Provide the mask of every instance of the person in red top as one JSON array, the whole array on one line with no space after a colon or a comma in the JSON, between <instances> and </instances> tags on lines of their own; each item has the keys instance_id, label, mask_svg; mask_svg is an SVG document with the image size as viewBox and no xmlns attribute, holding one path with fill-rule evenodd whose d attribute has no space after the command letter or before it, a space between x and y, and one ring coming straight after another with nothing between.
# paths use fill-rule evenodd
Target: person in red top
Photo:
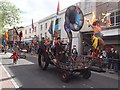
<instances>
[{"instance_id":1,"label":"person in red top","mask_svg":"<svg viewBox=\"0 0 120 90\"><path fill-rule=\"evenodd\" d=\"M18 55L16 51L14 51L13 54L13 63L16 64L17 63Z\"/></svg>"}]
</instances>

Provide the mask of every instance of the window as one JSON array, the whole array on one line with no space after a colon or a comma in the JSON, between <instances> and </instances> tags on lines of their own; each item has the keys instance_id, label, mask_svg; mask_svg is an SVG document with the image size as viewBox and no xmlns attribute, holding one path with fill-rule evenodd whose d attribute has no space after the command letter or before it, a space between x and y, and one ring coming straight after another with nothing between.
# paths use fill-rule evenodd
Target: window
<instances>
[{"instance_id":1,"label":"window","mask_svg":"<svg viewBox=\"0 0 120 90\"><path fill-rule=\"evenodd\" d=\"M47 23L45 23L45 27L47 30Z\"/></svg>"},{"instance_id":2,"label":"window","mask_svg":"<svg viewBox=\"0 0 120 90\"><path fill-rule=\"evenodd\" d=\"M42 32L40 35L40 36L42 40Z\"/></svg>"},{"instance_id":3,"label":"window","mask_svg":"<svg viewBox=\"0 0 120 90\"><path fill-rule=\"evenodd\" d=\"M29 33L31 33L31 27L29 30Z\"/></svg>"},{"instance_id":4,"label":"window","mask_svg":"<svg viewBox=\"0 0 120 90\"><path fill-rule=\"evenodd\" d=\"M120 11L116 11L116 12L111 13L110 18L112 26L119 25L120 25Z\"/></svg>"},{"instance_id":5,"label":"window","mask_svg":"<svg viewBox=\"0 0 120 90\"><path fill-rule=\"evenodd\" d=\"M27 30L25 30L25 34L27 34Z\"/></svg>"},{"instance_id":6,"label":"window","mask_svg":"<svg viewBox=\"0 0 120 90\"><path fill-rule=\"evenodd\" d=\"M36 32L36 27L34 28L35 30L34 31Z\"/></svg>"},{"instance_id":7,"label":"window","mask_svg":"<svg viewBox=\"0 0 120 90\"><path fill-rule=\"evenodd\" d=\"M41 28L42 31L42 25L40 26Z\"/></svg>"},{"instance_id":8,"label":"window","mask_svg":"<svg viewBox=\"0 0 120 90\"><path fill-rule=\"evenodd\" d=\"M90 2L85 2L85 10L84 8L85 14L87 14L92 12L92 3Z\"/></svg>"},{"instance_id":9,"label":"window","mask_svg":"<svg viewBox=\"0 0 120 90\"><path fill-rule=\"evenodd\" d=\"M45 39L47 36L47 32L45 32Z\"/></svg>"}]
</instances>

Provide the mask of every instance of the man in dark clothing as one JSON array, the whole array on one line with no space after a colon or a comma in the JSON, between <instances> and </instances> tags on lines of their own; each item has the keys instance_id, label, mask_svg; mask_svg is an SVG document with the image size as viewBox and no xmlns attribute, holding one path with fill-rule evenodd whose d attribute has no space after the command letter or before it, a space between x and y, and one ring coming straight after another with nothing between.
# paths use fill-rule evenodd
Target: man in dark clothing
<instances>
[{"instance_id":1,"label":"man in dark clothing","mask_svg":"<svg viewBox=\"0 0 120 90\"><path fill-rule=\"evenodd\" d=\"M56 49L56 59L61 62L63 57L64 50L62 44L60 40L60 37L57 38Z\"/></svg>"},{"instance_id":2,"label":"man in dark clothing","mask_svg":"<svg viewBox=\"0 0 120 90\"><path fill-rule=\"evenodd\" d=\"M115 50L114 57L114 68L115 72L116 72L120 71L120 59L119 61L120 57L119 59L119 54L117 50Z\"/></svg>"},{"instance_id":3,"label":"man in dark clothing","mask_svg":"<svg viewBox=\"0 0 120 90\"><path fill-rule=\"evenodd\" d=\"M113 70L114 66L114 62L113 62L115 51L114 53L114 48L111 48L111 50L108 54L108 60L109 58L108 65L108 69L111 69L111 65Z\"/></svg>"}]
</instances>

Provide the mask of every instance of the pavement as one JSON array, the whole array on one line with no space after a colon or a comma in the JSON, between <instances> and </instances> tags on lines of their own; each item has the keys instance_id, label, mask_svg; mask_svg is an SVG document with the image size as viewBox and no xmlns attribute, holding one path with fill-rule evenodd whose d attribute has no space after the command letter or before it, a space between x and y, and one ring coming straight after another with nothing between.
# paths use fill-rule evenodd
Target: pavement
<instances>
[{"instance_id":1,"label":"pavement","mask_svg":"<svg viewBox=\"0 0 120 90\"><path fill-rule=\"evenodd\" d=\"M0 75L0 89L5 88L14 88L12 89L16 88L19 88L16 83L13 79L14 77L11 76L5 68L3 64L2 66L2 58L3 54L1 52L0 55L0 62L1 60L0 67L0 72L1 70ZM116 79L118 80L119 78L117 73L109 73L108 71L103 73L100 73L92 71L92 73L93 73L103 76L111 78ZM7 53L6 56L10 55L9 56L12 54L11 53ZM34 57L36 57L36 55L31 55Z\"/></svg>"},{"instance_id":2,"label":"pavement","mask_svg":"<svg viewBox=\"0 0 120 90\"><path fill-rule=\"evenodd\" d=\"M1 70L0 75L0 90L4 88L12 88L13 89L18 88L16 84L13 79L14 77L11 76L2 64L2 56L5 54L1 53L0 54L0 72ZM11 53L7 53L6 56L13 55Z\"/></svg>"},{"instance_id":3,"label":"pavement","mask_svg":"<svg viewBox=\"0 0 120 90\"><path fill-rule=\"evenodd\" d=\"M4 67L4 66L1 65L0 68L1 73L0 78L0 89L5 88L15 88L14 84L13 83L12 78L9 74Z\"/></svg>"}]
</instances>

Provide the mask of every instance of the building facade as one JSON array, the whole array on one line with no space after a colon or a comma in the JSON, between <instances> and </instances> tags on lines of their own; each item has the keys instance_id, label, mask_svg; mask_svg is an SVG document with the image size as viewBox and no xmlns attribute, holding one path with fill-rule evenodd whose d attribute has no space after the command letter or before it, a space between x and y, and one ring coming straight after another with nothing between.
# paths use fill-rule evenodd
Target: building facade
<instances>
[{"instance_id":1,"label":"building facade","mask_svg":"<svg viewBox=\"0 0 120 90\"><path fill-rule=\"evenodd\" d=\"M92 0L86 0L83 2L79 2L78 6L79 6L83 13L85 17L91 20L92 18L92 12L94 12L96 16L96 18L99 18L102 14L103 13L107 13L107 12L111 13L110 18L112 25L107 28L105 28L102 32L104 35L104 39L107 47L108 46L113 45L119 49L120 48L119 46L120 42L118 40L119 34L120 20L120 2L96 2ZM56 14L53 14L45 18L34 23L34 30L33 32L32 25L29 25L23 28L25 29L21 30L23 31L23 41L28 41L33 40L34 36L37 35L35 36L39 37L39 42L43 36L44 37L47 38L48 36L51 40L51 36L48 30L50 26L52 20L53 22L53 32L55 27ZM73 41L72 46L76 45L77 51L78 49L79 54L83 54L84 49L85 50L87 50L92 47L91 36L93 35L93 31L88 25L84 19L84 23L83 26L81 30L77 32L73 32L72 30L73 36ZM64 29L65 13L66 9L64 9L59 12L59 34L61 38L65 41L68 41L68 39L66 31Z\"/></svg>"},{"instance_id":2,"label":"building facade","mask_svg":"<svg viewBox=\"0 0 120 90\"><path fill-rule=\"evenodd\" d=\"M8 40L9 42L18 41L19 41L19 37L16 32L14 28L10 29L8 31L8 37L9 35ZM24 27L20 26L22 27L16 27L16 29L18 33L19 34L22 30L23 32ZM22 38L22 40L23 40L23 39Z\"/></svg>"},{"instance_id":3,"label":"building facade","mask_svg":"<svg viewBox=\"0 0 120 90\"><path fill-rule=\"evenodd\" d=\"M109 17L112 25L102 31L103 35L104 33L104 38L106 45L106 47L113 47L118 50L120 50L120 42L118 38L120 37L120 32L119 34L120 30L120 1L118 2L97 2L96 5L97 13L96 11L96 16L101 16L102 13L111 13L111 15Z\"/></svg>"}]
</instances>

